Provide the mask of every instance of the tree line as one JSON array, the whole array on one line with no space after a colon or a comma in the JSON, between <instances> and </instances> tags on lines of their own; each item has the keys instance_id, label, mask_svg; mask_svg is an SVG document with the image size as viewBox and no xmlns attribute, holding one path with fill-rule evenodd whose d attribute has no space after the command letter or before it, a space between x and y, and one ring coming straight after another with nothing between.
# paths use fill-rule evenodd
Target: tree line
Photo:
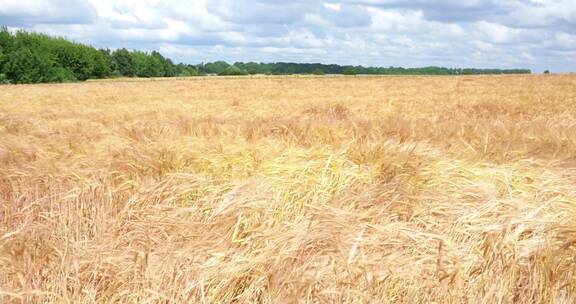
<instances>
[{"instance_id":1,"label":"tree line","mask_svg":"<svg viewBox=\"0 0 576 304\"><path fill-rule=\"evenodd\" d=\"M114 77L160 77L191 76L199 74L197 69L190 65L182 64L176 64L156 51L149 53L138 51L130 51L124 48L112 51L108 49L99 49L83 44L77 43L61 38L33 32L19 31L12 33L4 26L0 31L0 82L21 83L37 83L78 81Z\"/></svg>"},{"instance_id":2,"label":"tree line","mask_svg":"<svg viewBox=\"0 0 576 304\"><path fill-rule=\"evenodd\" d=\"M369 67L331 64L309 63L286 63L282 62L276 63L262 63L248 62L250 63L237 62L232 66L247 74L269 74L273 75L294 74L322 74L367 75L468 75L491 74L530 74L532 70L526 69L484 69L456 68L434 67L436 66L417 68L389 67ZM218 68L223 69L226 63L224 62L218 62L205 65L212 68L218 63Z\"/></svg>"},{"instance_id":3,"label":"tree line","mask_svg":"<svg viewBox=\"0 0 576 304\"><path fill-rule=\"evenodd\" d=\"M115 77L166 77L212 75L251 75L256 74L279 75L302 74L337 74L354 75L358 74L379 75L433 75L510 74L531 73L531 70L521 69L457 69L438 67L415 68L346 66L331 64L274 63L238 62L232 64L222 61L193 65L181 63L176 64L156 51L150 53L122 48L114 50L104 49L97 49L91 46L74 42L58 37L52 37L44 34L20 30L13 33L3 26L0 30L0 83L33 83L66 82Z\"/></svg>"}]
</instances>

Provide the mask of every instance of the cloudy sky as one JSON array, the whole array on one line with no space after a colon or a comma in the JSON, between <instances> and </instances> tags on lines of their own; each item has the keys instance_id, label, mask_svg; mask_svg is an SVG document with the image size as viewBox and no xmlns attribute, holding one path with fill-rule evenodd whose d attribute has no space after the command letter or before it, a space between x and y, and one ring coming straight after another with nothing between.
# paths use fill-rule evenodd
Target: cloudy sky
<instances>
[{"instance_id":1,"label":"cloudy sky","mask_svg":"<svg viewBox=\"0 0 576 304\"><path fill-rule=\"evenodd\" d=\"M535 70L576 71L576 0L308 0L48 0L0 0L0 24L13 29L21 28L63 36L99 47L157 50L179 62L195 63L218 60L275 62L279 61L332 63L377 66L400 66L411 67L435 65L454 67L488 67L500 68L523 67Z\"/></svg>"}]
</instances>

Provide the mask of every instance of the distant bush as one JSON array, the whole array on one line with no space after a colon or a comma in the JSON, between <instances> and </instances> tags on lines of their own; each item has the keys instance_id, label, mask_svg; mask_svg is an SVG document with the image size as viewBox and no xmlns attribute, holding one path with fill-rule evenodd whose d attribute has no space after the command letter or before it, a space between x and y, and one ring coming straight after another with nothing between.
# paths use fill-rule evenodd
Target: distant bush
<instances>
[{"instance_id":1,"label":"distant bush","mask_svg":"<svg viewBox=\"0 0 576 304\"><path fill-rule=\"evenodd\" d=\"M195 76L199 76L199 74L198 70L192 68L184 65L182 64L180 64L176 66L176 75L180 77L186 77Z\"/></svg>"},{"instance_id":2,"label":"distant bush","mask_svg":"<svg viewBox=\"0 0 576 304\"><path fill-rule=\"evenodd\" d=\"M45 82L72 82L77 81L77 79L74 74L70 71L61 67L57 67L52 69L47 73L46 80Z\"/></svg>"},{"instance_id":3,"label":"distant bush","mask_svg":"<svg viewBox=\"0 0 576 304\"><path fill-rule=\"evenodd\" d=\"M323 70L319 69L315 69L312 73L314 75L325 75L325 72Z\"/></svg>"},{"instance_id":4,"label":"distant bush","mask_svg":"<svg viewBox=\"0 0 576 304\"><path fill-rule=\"evenodd\" d=\"M0 72L0 84L9 84L10 82L8 78L7 78L5 74L1 74Z\"/></svg>"},{"instance_id":5,"label":"distant bush","mask_svg":"<svg viewBox=\"0 0 576 304\"><path fill-rule=\"evenodd\" d=\"M203 71L209 74L215 74L220 75L220 74L225 72L230 66L229 64L223 61L217 61L212 63L202 64L200 66Z\"/></svg>"},{"instance_id":6,"label":"distant bush","mask_svg":"<svg viewBox=\"0 0 576 304\"><path fill-rule=\"evenodd\" d=\"M357 75L357 73L355 69L351 68L346 68L345 70L344 68L343 74L346 75Z\"/></svg>"},{"instance_id":7,"label":"distant bush","mask_svg":"<svg viewBox=\"0 0 576 304\"><path fill-rule=\"evenodd\" d=\"M230 66L223 71L217 74L220 76L233 76L248 75L248 72L239 68L240 67L234 66Z\"/></svg>"},{"instance_id":8,"label":"distant bush","mask_svg":"<svg viewBox=\"0 0 576 304\"><path fill-rule=\"evenodd\" d=\"M116 70L112 72L111 73L109 77L112 78L117 78L126 77L119 71Z\"/></svg>"},{"instance_id":9,"label":"distant bush","mask_svg":"<svg viewBox=\"0 0 576 304\"><path fill-rule=\"evenodd\" d=\"M186 70L185 70L181 72L176 76L181 77L185 77L196 76L195 74L190 71Z\"/></svg>"}]
</instances>

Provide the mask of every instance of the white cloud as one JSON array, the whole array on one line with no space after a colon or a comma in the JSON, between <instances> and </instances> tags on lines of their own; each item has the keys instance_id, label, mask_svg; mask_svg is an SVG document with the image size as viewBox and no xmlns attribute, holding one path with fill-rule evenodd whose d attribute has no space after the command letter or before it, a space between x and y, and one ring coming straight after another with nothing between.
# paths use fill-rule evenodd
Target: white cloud
<instances>
[{"instance_id":1,"label":"white cloud","mask_svg":"<svg viewBox=\"0 0 576 304\"><path fill-rule=\"evenodd\" d=\"M341 11L342 9L342 5L339 3L326 3L326 2L322 4L327 8L337 11Z\"/></svg>"},{"instance_id":2,"label":"white cloud","mask_svg":"<svg viewBox=\"0 0 576 304\"><path fill-rule=\"evenodd\" d=\"M510 28L501 24L483 21L477 22L477 27L479 31L478 34L482 36L482 38L495 43L507 43L512 42L516 39L522 34L520 30Z\"/></svg>"},{"instance_id":3,"label":"white cloud","mask_svg":"<svg viewBox=\"0 0 576 304\"><path fill-rule=\"evenodd\" d=\"M96 13L94 8L89 2L81 0L77 1L73 0L53 0L49 1L35 0L0 0L0 24L25 26L40 23L47 23L52 24L56 23L69 24L83 24L93 22L96 17Z\"/></svg>"}]
</instances>

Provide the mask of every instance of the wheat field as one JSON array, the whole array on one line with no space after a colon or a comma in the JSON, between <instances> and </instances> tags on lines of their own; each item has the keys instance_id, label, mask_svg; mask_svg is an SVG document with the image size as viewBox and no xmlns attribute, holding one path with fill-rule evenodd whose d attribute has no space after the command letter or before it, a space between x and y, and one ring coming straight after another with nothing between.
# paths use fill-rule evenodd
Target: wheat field
<instances>
[{"instance_id":1,"label":"wheat field","mask_svg":"<svg viewBox=\"0 0 576 304\"><path fill-rule=\"evenodd\" d=\"M397 77L308 77L198 78L175 80L95 82L69 84L0 86L0 303L574 303L576 299L576 75L525 76Z\"/></svg>"}]
</instances>

